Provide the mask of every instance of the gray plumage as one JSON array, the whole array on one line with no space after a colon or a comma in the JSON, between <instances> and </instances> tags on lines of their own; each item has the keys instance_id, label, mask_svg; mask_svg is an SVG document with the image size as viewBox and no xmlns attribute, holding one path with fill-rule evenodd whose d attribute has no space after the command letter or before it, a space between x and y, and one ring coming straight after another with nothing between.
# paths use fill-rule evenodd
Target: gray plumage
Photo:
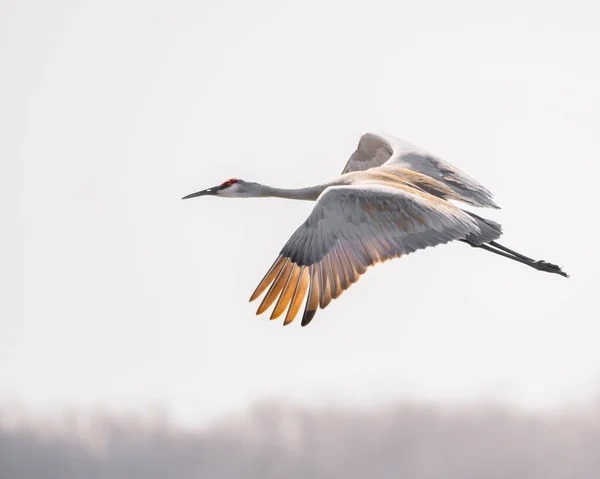
<instances>
[{"instance_id":1,"label":"gray plumage","mask_svg":"<svg viewBox=\"0 0 600 479\"><path fill-rule=\"evenodd\" d=\"M425 150L406 141L387 134L381 134L365 133L361 138L356 150L351 156L341 174L356 171L363 171L368 169L385 165L408 168L442 182L461 196L462 201L475 206L499 208L493 200L490 191L467 174Z\"/></svg>"},{"instance_id":2,"label":"gray plumage","mask_svg":"<svg viewBox=\"0 0 600 479\"><path fill-rule=\"evenodd\" d=\"M319 308L324 308L350 286L372 265L426 248L457 240L528 265L536 269L567 276L558 266L526 257L495 242L502 233L501 225L455 206L454 201L480 207L498 208L489 190L477 181L448 163L418 147L393 136L365 133L339 177L318 185L296 189L281 189L232 178L218 186L189 195L184 198L209 195L225 197L273 197L317 201L307 220L291 235L274 263L251 296L251 302L266 292L256 314L261 314L275 303L271 319L277 318L287 309L284 324L292 322L306 297L306 302L301 325L309 324Z\"/></svg>"}]
</instances>

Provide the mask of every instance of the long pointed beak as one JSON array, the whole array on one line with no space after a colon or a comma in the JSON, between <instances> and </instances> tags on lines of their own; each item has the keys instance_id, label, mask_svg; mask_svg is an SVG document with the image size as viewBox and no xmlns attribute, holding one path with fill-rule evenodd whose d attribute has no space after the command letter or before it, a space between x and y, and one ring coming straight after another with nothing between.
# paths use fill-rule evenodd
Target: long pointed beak
<instances>
[{"instance_id":1,"label":"long pointed beak","mask_svg":"<svg viewBox=\"0 0 600 479\"><path fill-rule=\"evenodd\" d=\"M216 186L211 188L210 188L200 191L193 193L183 197L182 199L188 199L201 196L210 195L216 195L219 189L220 188Z\"/></svg>"}]
</instances>

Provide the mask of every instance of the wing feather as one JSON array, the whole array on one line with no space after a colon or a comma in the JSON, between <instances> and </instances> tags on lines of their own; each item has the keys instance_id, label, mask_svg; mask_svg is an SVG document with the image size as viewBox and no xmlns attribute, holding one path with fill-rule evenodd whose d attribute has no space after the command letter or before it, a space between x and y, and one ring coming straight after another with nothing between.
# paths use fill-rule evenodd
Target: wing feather
<instances>
[{"instance_id":1,"label":"wing feather","mask_svg":"<svg viewBox=\"0 0 600 479\"><path fill-rule=\"evenodd\" d=\"M337 294L336 299L345 290L349 287L349 282L347 277L346 272L339 255L337 246L330 252L330 257L334 266L335 264L335 274L338 279L339 277L339 288L336 292Z\"/></svg>"},{"instance_id":2,"label":"wing feather","mask_svg":"<svg viewBox=\"0 0 600 479\"><path fill-rule=\"evenodd\" d=\"M307 266L302 266L297 284L287 313L284 321L284 325L290 324L298 313L304 299L310 282L309 267Z\"/></svg>"},{"instance_id":3,"label":"wing feather","mask_svg":"<svg viewBox=\"0 0 600 479\"><path fill-rule=\"evenodd\" d=\"M348 256L344 248L340 245L336 250L339 259L341 264L342 264L345 271L346 278L349 285L354 284L358 279L355 275L355 273L351 263L348 258Z\"/></svg>"},{"instance_id":4,"label":"wing feather","mask_svg":"<svg viewBox=\"0 0 600 479\"><path fill-rule=\"evenodd\" d=\"M477 219L448 202L426 193L413 193L409 191L371 182L367 184L329 187L319 198L307 220L295 231L281 251L280 255L259 285L257 291L263 292L271 281L271 285L256 314L262 314L278 296L271 318L276 319L288 308L284 324L289 324L297 314L305 297L306 301L302 321L304 327L313 319L318 306L322 309L328 306L331 300L338 297L364 274L369 266L425 248L480 234ZM251 299L255 299L259 294L254 293Z\"/></svg>"},{"instance_id":5,"label":"wing feather","mask_svg":"<svg viewBox=\"0 0 600 479\"><path fill-rule=\"evenodd\" d=\"M301 323L303 327L311 322L315 315L319 306L320 290L320 285L319 264L312 264L310 267L310 275L309 290L307 296L307 300Z\"/></svg>"},{"instance_id":6,"label":"wing feather","mask_svg":"<svg viewBox=\"0 0 600 479\"><path fill-rule=\"evenodd\" d=\"M250 301L252 301L260 296L268 286L272 283L283 268L288 259L282 256L279 256L256 289L252 295Z\"/></svg>"},{"instance_id":7,"label":"wing feather","mask_svg":"<svg viewBox=\"0 0 600 479\"><path fill-rule=\"evenodd\" d=\"M296 289L297 284L299 279L301 267L296 264L294 264L273 311L270 318L271 320L278 318L285 310L288 306Z\"/></svg>"},{"instance_id":8,"label":"wing feather","mask_svg":"<svg viewBox=\"0 0 600 479\"><path fill-rule=\"evenodd\" d=\"M328 255L321 260L320 264L323 277L323 292L320 301L320 308L323 309L329 305L333 298L332 295L332 282L330 270Z\"/></svg>"},{"instance_id":9,"label":"wing feather","mask_svg":"<svg viewBox=\"0 0 600 479\"><path fill-rule=\"evenodd\" d=\"M286 262L272 284L260 305L257 311L257 315L261 314L268 309L279 295L286 283L292 269L293 265L287 257ZM253 301L257 296L253 295L250 301Z\"/></svg>"},{"instance_id":10,"label":"wing feather","mask_svg":"<svg viewBox=\"0 0 600 479\"><path fill-rule=\"evenodd\" d=\"M342 293L342 287L338 269L334 257L334 253L332 249L327 255L329 266L328 275L328 279L330 282L332 299L337 299Z\"/></svg>"},{"instance_id":11,"label":"wing feather","mask_svg":"<svg viewBox=\"0 0 600 479\"><path fill-rule=\"evenodd\" d=\"M365 133L360 139L357 147L345 166L342 174L358 171L363 171L373 168L385 166L407 169L435 180L432 184L422 185L425 190L431 193L437 189L435 182L441 187L449 189L459 197L454 199L458 199L474 206L484 207L499 208L493 200L491 192L479 182L467 174L438 157L415 145L391 135L383 134ZM414 183L418 185L418 176L405 172Z\"/></svg>"},{"instance_id":12,"label":"wing feather","mask_svg":"<svg viewBox=\"0 0 600 479\"><path fill-rule=\"evenodd\" d=\"M360 139L357 148L350 157L341 174L357 171L363 171L371 168L380 166L390 159L393 154L392 145L388 142L384 141L380 136L370 133L364 133Z\"/></svg>"}]
</instances>

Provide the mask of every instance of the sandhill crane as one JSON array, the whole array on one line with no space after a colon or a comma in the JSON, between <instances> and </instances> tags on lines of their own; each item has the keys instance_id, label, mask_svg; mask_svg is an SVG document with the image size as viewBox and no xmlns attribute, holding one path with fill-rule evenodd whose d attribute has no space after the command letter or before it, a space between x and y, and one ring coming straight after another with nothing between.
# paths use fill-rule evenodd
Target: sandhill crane
<instances>
[{"instance_id":1,"label":"sandhill crane","mask_svg":"<svg viewBox=\"0 0 600 479\"><path fill-rule=\"evenodd\" d=\"M217 186L188 195L184 199L208 195L223 197L273 197L317 201L308 218L292 235L250 298L254 301L269 288L257 311L261 315L276 301L270 319L278 318L287 308L284 325L291 323L298 313L305 296L306 302L301 323L304 327L312 320L318 308L325 308L363 274L369 266L425 248L457 240L524 264L536 269L568 277L559 266L543 261L537 261L511 250L496 242L502 233L500 224L457 207L450 199L478 207L498 208L488 190L478 182L441 159L410 143L386 134L365 133L360 139L357 148L350 157L340 176L324 183L299 189L282 189L232 178Z\"/></svg>"}]
</instances>

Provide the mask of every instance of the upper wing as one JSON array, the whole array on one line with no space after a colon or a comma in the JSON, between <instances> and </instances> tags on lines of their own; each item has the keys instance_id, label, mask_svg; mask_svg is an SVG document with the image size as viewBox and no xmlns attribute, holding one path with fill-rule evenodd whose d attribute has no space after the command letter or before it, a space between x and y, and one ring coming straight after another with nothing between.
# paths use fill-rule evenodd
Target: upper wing
<instances>
[{"instance_id":1,"label":"upper wing","mask_svg":"<svg viewBox=\"0 0 600 479\"><path fill-rule=\"evenodd\" d=\"M371 265L424 248L458 239L463 239L471 234L479 234L480 230L475 219L450 203L425 193L416 193L409 188L387 186L372 183L359 185L330 187L322 193L309 217L292 235L251 297L251 302L270 287L256 314L261 314L277 299L271 318L276 319L289 305L284 324L289 324L297 314L306 295L307 299L301 325L307 325L315 315L317 307L324 308L359 278Z\"/></svg>"},{"instance_id":2,"label":"upper wing","mask_svg":"<svg viewBox=\"0 0 600 479\"><path fill-rule=\"evenodd\" d=\"M357 149L351 156L342 173L365 170L383 165L409 168L443 183L459 195L462 201L475 206L499 208L493 200L489 190L465 173L439 158L410 143L390 135L367 133L361 137Z\"/></svg>"},{"instance_id":3,"label":"upper wing","mask_svg":"<svg viewBox=\"0 0 600 479\"><path fill-rule=\"evenodd\" d=\"M374 167L378 167L382 165L392 157L393 153L392 145L381 137L371 133L366 133L361 136L356 150L350 157L341 174L357 171L363 171Z\"/></svg>"}]
</instances>

